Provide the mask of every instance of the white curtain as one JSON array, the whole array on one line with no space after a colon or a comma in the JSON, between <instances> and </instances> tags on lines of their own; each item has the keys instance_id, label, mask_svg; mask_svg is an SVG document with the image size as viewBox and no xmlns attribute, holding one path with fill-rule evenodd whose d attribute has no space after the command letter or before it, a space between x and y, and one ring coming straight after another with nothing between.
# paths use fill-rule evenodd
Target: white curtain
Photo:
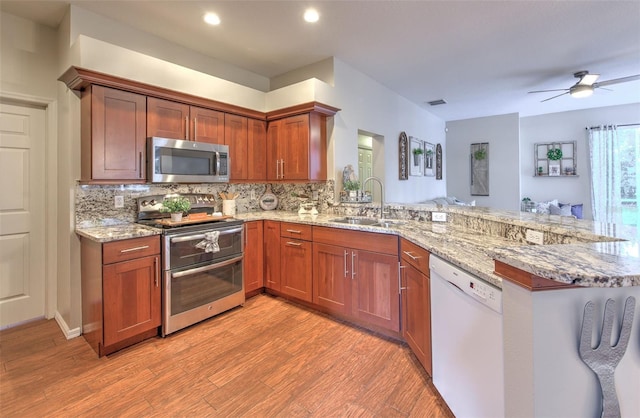
<instances>
[{"instance_id":1,"label":"white curtain","mask_svg":"<svg viewBox=\"0 0 640 418\"><path fill-rule=\"evenodd\" d=\"M617 129L613 124L589 129L589 148L591 168L591 197L593 217L594 221L613 223L622 223L621 170Z\"/></svg>"}]
</instances>

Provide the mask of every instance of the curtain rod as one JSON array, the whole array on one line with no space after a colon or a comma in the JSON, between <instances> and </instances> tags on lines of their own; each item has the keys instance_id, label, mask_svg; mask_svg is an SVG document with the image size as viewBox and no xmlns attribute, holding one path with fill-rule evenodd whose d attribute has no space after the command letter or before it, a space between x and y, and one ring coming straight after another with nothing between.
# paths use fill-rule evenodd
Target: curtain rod
<instances>
[{"instance_id":1,"label":"curtain rod","mask_svg":"<svg viewBox=\"0 0 640 418\"><path fill-rule=\"evenodd\" d=\"M640 126L640 123L635 123L631 124L620 124L614 126L623 127L636 126ZM586 127L585 129L598 129L601 127L599 126L594 126L590 127Z\"/></svg>"}]
</instances>

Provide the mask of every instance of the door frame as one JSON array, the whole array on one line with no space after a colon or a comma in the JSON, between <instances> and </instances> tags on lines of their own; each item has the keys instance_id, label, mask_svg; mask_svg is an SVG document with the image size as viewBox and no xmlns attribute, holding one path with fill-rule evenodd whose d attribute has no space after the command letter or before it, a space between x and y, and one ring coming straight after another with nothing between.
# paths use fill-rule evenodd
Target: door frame
<instances>
[{"instance_id":1,"label":"door frame","mask_svg":"<svg viewBox=\"0 0 640 418\"><path fill-rule=\"evenodd\" d=\"M57 201L58 185L57 181L58 169L57 153L58 143L57 126L58 104L56 99L4 91L0 90L0 101L7 104L22 106L31 106L43 108L45 112L45 172L45 235L45 258L44 262L45 272L45 305L44 310L46 319L50 319L55 316L57 308L57 235Z\"/></svg>"}]
</instances>

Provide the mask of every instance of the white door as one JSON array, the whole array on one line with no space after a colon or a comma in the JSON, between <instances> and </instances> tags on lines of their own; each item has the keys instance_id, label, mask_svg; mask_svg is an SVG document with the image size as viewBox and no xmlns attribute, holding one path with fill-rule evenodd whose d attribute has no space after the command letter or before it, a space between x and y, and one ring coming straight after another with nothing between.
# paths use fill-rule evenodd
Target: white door
<instances>
[{"instance_id":1,"label":"white door","mask_svg":"<svg viewBox=\"0 0 640 418\"><path fill-rule=\"evenodd\" d=\"M45 138L45 111L41 109L5 104L0 104L0 327L5 327L9 325L44 316L45 310L45 198L45 160L44 156Z\"/></svg>"},{"instance_id":2,"label":"white door","mask_svg":"<svg viewBox=\"0 0 640 418\"><path fill-rule=\"evenodd\" d=\"M373 152L371 148L358 147L358 169L359 181L362 182L367 178L373 176L373 162L372 164L373 156ZM373 183L369 182L366 187L365 191L373 192Z\"/></svg>"}]
</instances>

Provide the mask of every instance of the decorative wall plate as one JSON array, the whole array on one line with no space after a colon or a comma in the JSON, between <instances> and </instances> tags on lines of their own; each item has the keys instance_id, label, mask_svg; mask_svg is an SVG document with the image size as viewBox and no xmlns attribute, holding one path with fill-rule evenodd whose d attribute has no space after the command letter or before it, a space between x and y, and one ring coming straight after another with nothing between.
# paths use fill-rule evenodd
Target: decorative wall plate
<instances>
[{"instance_id":1,"label":"decorative wall plate","mask_svg":"<svg viewBox=\"0 0 640 418\"><path fill-rule=\"evenodd\" d=\"M271 186L269 183L266 188L266 192L260 197L259 202L259 206L264 210L273 210L277 208L278 203L278 199L275 194L272 193Z\"/></svg>"}]
</instances>

